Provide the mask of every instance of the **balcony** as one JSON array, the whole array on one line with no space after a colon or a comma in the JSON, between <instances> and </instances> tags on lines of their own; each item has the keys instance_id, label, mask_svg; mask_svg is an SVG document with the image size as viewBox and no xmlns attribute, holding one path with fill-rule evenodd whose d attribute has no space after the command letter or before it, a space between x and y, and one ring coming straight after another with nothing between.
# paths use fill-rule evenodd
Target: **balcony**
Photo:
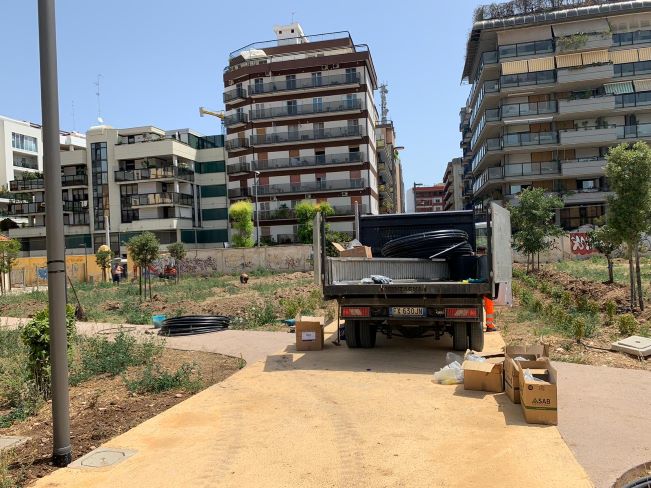
<instances>
[{"instance_id":1,"label":"balcony","mask_svg":"<svg viewBox=\"0 0 651 488\"><path fill-rule=\"evenodd\" d=\"M607 112L615 109L615 98L614 94L600 97L580 98L572 100L561 100L558 102L559 114L582 114L596 112Z\"/></svg>"},{"instance_id":2,"label":"balcony","mask_svg":"<svg viewBox=\"0 0 651 488\"><path fill-rule=\"evenodd\" d=\"M506 178L515 177L557 175L561 173L560 161L552 161L548 162L536 162L513 164L504 165L504 177Z\"/></svg>"},{"instance_id":3,"label":"balcony","mask_svg":"<svg viewBox=\"0 0 651 488\"><path fill-rule=\"evenodd\" d=\"M521 117L528 117L528 116L554 113L558 110L557 101L544 101L542 102L523 103L511 104L506 104L501 107L501 114L502 118Z\"/></svg>"},{"instance_id":4,"label":"balcony","mask_svg":"<svg viewBox=\"0 0 651 488\"><path fill-rule=\"evenodd\" d=\"M246 99L246 89L240 87L236 87L235 89L228 91L223 92L223 99L224 103L228 103L240 99Z\"/></svg>"},{"instance_id":5,"label":"balcony","mask_svg":"<svg viewBox=\"0 0 651 488\"><path fill-rule=\"evenodd\" d=\"M537 145L541 145L558 144L558 132L541 132L535 133L527 132L525 133L505 134L503 137L503 144L504 148L511 147L519 147Z\"/></svg>"},{"instance_id":6,"label":"balcony","mask_svg":"<svg viewBox=\"0 0 651 488\"><path fill-rule=\"evenodd\" d=\"M267 145L290 142L310 142L315 140L343 138L358 138L365 135L365 129L359 126L353 126L349 127L339 127L302 131L289 131L281 133L277 133L257 135L250 135L250 143L255 146L262 145Z\"/></svg>"},{"instance_id":7,"label":"balcony","mask_svg":"<svg viewBox=\"0 0 651 488\"><path fill-rule=\"evenodd\" d=\"M323 166L360 163L367 161L366 152L350 152L348 153L343 153L285 158L279 158L267 160L256 160L252 162L241 163L237 163L227 166L227 174L246 173L258 170L271 170L317 166Z\"/></svg>"},{"instance_id":8,"label":"balcony","mask_svg":"<svg viewBox=\"0 0 651 488\"><path fill-rule=\"evenodd\" d=\"M305 90L330 88L342 85L360 84L361 78L360 73L345 73L347 74L320 76L313 76L309 78L288 79L264 83L255 83L250 86L248 94L252 97L280 92L296 90Z\"/></svg>"},{"instance_id":9,"label":"balcony","mask_svg":"<svg viewBox=\"0 0 651 488\"><path fill-rule=\"evenodd\" d=\"M159 193L154 193L127 195L122 197L122 207L162 206L180 205L185 206L193 206L194 202L194 198L193 195L173 192L163 192Z\"/></svg>"},{"instance_id":10,"label":"balcony","mask_svg":"<svg viewBox=\"0 0 651 488\"><path fill-rule=\"evenodd\" d=\"M612 36L610 33L605 32L603 33L598 33L584 34L586 37L585 42L576 43L571 41L573 36L563 36L556 39L556 53L566 53L578 51L583 51L605 49L609 48L613 45Z\"/></svg>"},{"instance_id":11,"label":"balcony","mask_svg":"<svg viewBox=\"0 0 651 488\"><path fill-rule=\"evenodd\" d=\"M474 181L473 186L473 192L475 193L482 189L489 181L494 180L502 180L504 175L503 168L501 167L493 167L486 170Z\"/></svg>"},{"instance_id":12,"label":"balcony","mask_svg":"<svg viewBox=\"0 0 651 488\"><path fill-rule=\"evenodd\" d=\"M490 138L492 139L487 139L485 143L481 145L473 157L471 164L471 171L475 171L481 164L484 158L488 153L498 151L502 149L502 142L501 138Z\"/></svg>"},{"instance_id":13,"label":"balcony","mask_svg":"<svg viewBox=\"0 0 651 488\"><path fill-rule=\"evenodd\" d=\"M358 179L338 180L332 180L328 181L324 180L299 183L285 183L270 185L259 186L257 189L257 196L269 195L299 193L323 192L325 191L361 189L366 187L368 182L363 178ZM227 195L232 198L243 197L254 197L256 193L254 186L245 188L230 188Z\"/></svg>"},{"instance_id":14,"label":"balcony","mask_svg":"<svg viewBox=\"0 0 651 488\"><path fill-rule=\"evenodd\" d=\"M294 208L280 208L273 210L262 210L258 213L260 221L275 220L289 220L296 219ZM355 205L348 205L346 206L333 206L334 216L351 216L355 215ZM367 214L367 205L359 205L360 214Z\"/></svg>"},{"instance_id":15,"label":"balcony","mask_svg":"<svg viewBox=\"0 0 651 488\"><path fill-rule=\"evenodd\" d=\"M603 64L601 65L597 65L582 67L558 69L557 72L557 77L558 83L573 83L589 81L604 80L604 81L612 79L614 76L614 69L612 64Z\"/></svg>"},{"instance_id":16,"label":"balcony","mask_svg":"<svg viewBox=\"0 0 651 488\"><path fill-rule=\"evenodd\" d=\"M237 112L233 114L225 117L224 118L224 125L227 127L235 126L236 125L240 125L248 123L249 118L247 114L242 112Z\"/></svg>"},{"instance_id":17,"label":"balcony","mask_svg":"<svg viewBox=\"0 0 651 488\"><path fill-rule=\"evenodd\" d=\"M191 182L194 181L194 172L188 169L170 166L169 167L151 168L132 170L119 170L114 172L114 178L116 182L131 182L149 180L178 179Z\"/></svg>"},{"instance_id":18,"label":"balcony","mask_svg":"<svg viewBox=\"0 0 651 488\"><path fill-rule=\"evenodd\" d=\"M225 141L225 149L228 151L236 151L245 149L249 147L249 140L245 138L238 138Z\"/></svg>"},{"instance_id":19,"label":"balcony","mask_svg":"<svg viewBox=\"0 0 651 488\"><path fill-rule=\"evenodd\" d=\"M565 176L577 177L590 176L599 176L604 174L604 168L606 164L606 160L602 157L593 157L591 158L578 158L574 160L567 160L562 162L562 175Z\"/></svg>"},{"instance_id":20,"label":"balcony","mask_svg":"<svg viewBox=\"0 0 651 488\"><path fill-rule=\"evenodd\" d=\"M576 204L599 203L606 202L611 193L607 187L595 187L597 188L578 190L574 190L563 196L564 204Z\"/></svg>"},{"instance_id":21,"label":"balcony","mask_svg":"<svg viewBox=\"0 0 651 488\"><path fill-rule=\"evenodd\" d=\"M10 182L10 191L44 190L44 179L40 178L27 180L14 180ZM88 180L87 175L83 174L81 175L65 175L61 177L63 187L82 186L88 186Z\"/></svg>"},{"instance_id":22,"label":"balcony","mask_svg":"<svg viewBox=\"0 0 651 488\"><path fill-rule=\"evenodd\" d=\"M10 203L8 208L7 214L13 216L17 216L33 214L45 214L45 202L34 202L32 203Z\"/></svg>"},{"instance_id":23,"label":"balcony","mask_svg":"<svg viewBox=\"0 0 651 488\"><path fill-rule=\"evenodd\" d=\"M622 126L617 126L617 138L622 139L627 139L631 138L635 139L640 138L651 138L651 122L646 124L642 124Z\"/></svg>"},{"instance_id":24,"label":"balcony","mask_svg":"<svg viewBox=\"0 0 651 488\"><path fill-rule=\"evenodd\" d=\"M509 88L520 87L554 83L556 80L556 72L552 70L536 72L509 75L505 75L501 76L499 84L502 90Z\"/></svg>"},{"instance_id":25,"label":"balcony","mask_svg":"<svg viewBox=\"0 0 651 488\"><path fill-rule=\"evenodd\" d=\"M348 100L320 103L316 102L291 106L286 106L252 110L249 112L251 120L259 120L273 118L313 115L321 115L329 113L360 110L365 108L362 100L358 99L352 99Z\"/></svg>"},{"instance_id":26,"label":"balcony","mask_svg":"<svg viewBox=\"0 0 651 488\"><path fill-rule=\"evenodd\" d=\"M562 144L575 145L591 145L595 144L600 145L608 141L614 141L618 139L620 131L623 138L624 136L624 127L613 125L609 126L605 124L604 126L588 126L571 129L565 129L560 131L560 140Z\"/></svg>"},{"instance_id":27,"label":"balcony","mask_svg":"<svg viewBox=\"0 0 651 488\"><path fill-rule=\"evenodd\" d=\"M29 161L24 158L22 159L14 159L13 162L13 166L15 167L34 170L38 170L38 162L36 161Z\"/></svg>"},{"instance_id":28,"label":"balcony","mask_svg":"<svg viewBox=\"0 0 651 488\"><path fill-rule=\"evenodd\" d=\"M89 207L88 204L88 200L82 200L78 201L63 201L63 208L64 212L83 213L88 212Z\"/></svg>"}]
</instances>

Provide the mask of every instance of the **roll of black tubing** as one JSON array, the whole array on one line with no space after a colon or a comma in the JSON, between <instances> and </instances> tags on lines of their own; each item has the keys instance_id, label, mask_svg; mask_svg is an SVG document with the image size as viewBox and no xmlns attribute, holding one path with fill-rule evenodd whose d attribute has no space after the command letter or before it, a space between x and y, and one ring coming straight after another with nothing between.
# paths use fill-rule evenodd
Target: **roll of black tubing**
<instances>
[{"instance_id":1,"label":"roll of black tubing","mask_svg":"<svg viewBox=\"0 0 651 488\"><path fill-rule=\"evenodd\" d=\"M160 335L186 335L206 333L227 329L230 324L230 318L225 316L216 316L196 315L194 316L183 316L166 319L163 323L160 330Z\"/></svg>"},{"instance_id":2,"label":"roll of black tubing","mask_svg":"<svg viewBox=\"0 0 651 488\"><path fill-rule=\"evenodd\" d=\"M427 259L431 256L446 250L450 248L450 251L439 256L443 258L470 254L474 251L468 242L468 236L466 232L454 229L446 230L431 231L402 237L388 242L383 246L382 251L383 256L388 257L418 258Z\"/></svg>"}]
</instances>

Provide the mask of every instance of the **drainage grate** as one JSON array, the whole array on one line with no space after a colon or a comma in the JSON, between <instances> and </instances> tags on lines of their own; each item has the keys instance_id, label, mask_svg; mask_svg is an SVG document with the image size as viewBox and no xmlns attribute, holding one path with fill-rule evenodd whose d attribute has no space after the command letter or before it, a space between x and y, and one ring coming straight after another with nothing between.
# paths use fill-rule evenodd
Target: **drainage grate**
<instances>
[{"instance_id":1,"label":"drainage grate","mask_svg":"<svg viewBox=\"0 0 651 488\"><path fill-rule=\"evenodd\" d=\"M72 462L68 467L73 468L99 468L111 466L117 464L134 455L137 451L117 448L99 448Z\"/></svg>"}]
</instances>

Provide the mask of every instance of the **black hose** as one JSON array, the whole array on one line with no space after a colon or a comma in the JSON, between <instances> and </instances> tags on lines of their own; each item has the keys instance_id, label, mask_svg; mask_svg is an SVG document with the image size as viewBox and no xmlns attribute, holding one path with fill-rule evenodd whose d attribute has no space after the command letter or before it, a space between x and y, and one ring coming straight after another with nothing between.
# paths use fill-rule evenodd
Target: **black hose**
<instances>
[{"instance_id":1,"label":"black hose","mask_svg":"<svg viewBox=\"0 0 651 488\"><path fill-rule=\"evenodd\" d=\"M230 318L225 316L218 316L197 315L193 316L184 316L169 318L164 321L158 334L167 336L174 335L187 335L207 333L227 329L230 324Z\"/></svg>"},{"instance_id":2,"label":"black hose","mask_svg":"<svg viewBox=\"0 0 651 488\"><path fill-rule=\"evenodd\" d=\"M447 230L440 230L414 234L389 241L382 248L382 256L389 257L416 258L427 259L434 255L438 255L438 257L447 257L472 254L473 250L468 240L468 234L462 230L452 229Z\"/></svg>"},{"instance_id":3,"label":"black hose","mask_svg":"<svg viewBox=\"0 0 651 488\"><path fill-rule=\"evenodd\" d=\"M651 488L651 476L646 476L648 477L641 478L630 483L625 486L624 488Z\"/></svg>"}]
</instances>

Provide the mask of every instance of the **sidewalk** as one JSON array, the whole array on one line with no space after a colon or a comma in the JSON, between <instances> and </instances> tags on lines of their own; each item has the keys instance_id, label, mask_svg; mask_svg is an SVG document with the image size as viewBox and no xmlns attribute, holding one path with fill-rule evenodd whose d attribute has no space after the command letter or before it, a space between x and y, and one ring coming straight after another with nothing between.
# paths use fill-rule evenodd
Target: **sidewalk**
<instances>
[{"instance_id":1,"label":"sidewalk","mask_svg":"<svg viewBox=\"0 0 651 488\"><path fill-rule=\"evenodd\" d=\"M247 368L108 442L105 446L137 450L133 457L107 468L64 468L37 482L36 487L228 487L356 487L447 487L466 486L589 487L590 480L554 427L526 425L518 405L513 405L504 394L496 395L464 391L463 387L432 384L432 372L444 364L449 345L446 341L390 339L379 337L376 350L352 350L329 343L324 351L296 353L293 346ZM487 348L500 347L501 339L498 334L487 336Z\"/></svg>"}]
</instances>

